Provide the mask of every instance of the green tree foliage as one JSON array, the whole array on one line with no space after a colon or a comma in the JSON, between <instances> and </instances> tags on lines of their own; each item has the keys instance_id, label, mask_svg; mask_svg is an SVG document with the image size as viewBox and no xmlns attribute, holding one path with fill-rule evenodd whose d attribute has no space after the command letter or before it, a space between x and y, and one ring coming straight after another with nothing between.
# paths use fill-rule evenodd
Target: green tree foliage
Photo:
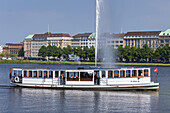
<instances>
[{"instance_id":1,"label":"green tree foliage","mask_svg":"<svg viewBox=\"0 0 170 113\"><path fill-rule=\"evenodd\" d=\"M120 61L124 61L123 60L127 62L134 62L134 61L138 62L142 59L144 59L149 62L153 61L152 60L152 59L157 60L164 62L169 62L170 56L170 48L168 44L161 48L162 47L158 47L155 51L151 48L150 49L146 43L143 47L144 48L140 48L125 46L124 48L122 47L118 47L118 54L117 56Z\"/></svg>"},{"instance_id":2,"label":"green tree foliage","mask_svg":"<svg viewBox=\"0 0 170 113\"><path fill-rule=\"evenodd\" d=\"M95 54L95 48L92 46L91 48L85 47L82 49L81 47L75 48L71 48L71 46L64 47L63 49L60 47L57 48L56 46L50 46L50 45L46 47L44 46L42 46L39 51L38 56L46 57L46 56L50 57L51 56L55 58L55 57L60 58L61 58L61 56L66 59L68 58L68 55L74 53L75 55L81 57L79 58L90 59L91 61L94 60Z\"/></svg>"},{"instance_id":3,"label":"green tree foliage","mask_svg":"<svg viewBox=\"0 0 170 113\"><path fill-rule=\"evenodd\" d=\"M47 54L47 50L46 46L42 46L39 50L38 56L40 56L44 57L49 56Z\"/></svg>"},{"instance_id":4,"label":"green tree foliage","mask_svg":"<svg viewBox=\"0 0 170 113\"><path fill-rule=\"evenodd\" d=\"M91 48L89 48L88 56L90 60L90 61L94 61L95 59L95 49L93 45Z\"/></svg>"},{"instance_id":5,"label":"green tree foliage","mask_svg":"<svg viewBox=\"0 0 170 113\"><path fill-rule=\"evenodd\" d=\"M119 46L118 49L118 54L117 55L121 63L123 61L124 55L125 50L124 49L122 46Z\"/></svg>"},{"instance_id":6,"label":"green tree foliage","mask_svg":"<svg viewBox=\"0 0 170 113\"><path fill-rule=\"evenodd\" d=\"M24 48L23 47L19 49L18 56L23 57L24 57Z\"/></svg>"},{"instance_id":7,"label":"green tree foliage","mask_svg":"<svg viewBox=\"0 0 170 113\"><path fill-rule=\"evenodd\" d=\"M162 52L160 53L162 53L162 57L164 62L169 61L170 55L170 49L169 44L167 44L162 48Z\"/></svg>"},{"instance_id":8,"label":"green tree foliage","mask_svg":"<svg viewBox=\"0 0 170 113\"><path fill-rule=\"evenodd\" d=\"M165 62L169 61L170 55L170 49L169 45L165 45L163 48L159 47L154 51L151 47L150 49L146 43L143 47L144 48L137 47L139 48L126 46L124 48L120 46L119 46L117 50L112 50L115 52L117 52L117 58L120 60L118 61L134 62L138 62L142 60L140 59L144 59L149 62L150 61L153 59L162 60L160 61ZM62 49L61 47L51 46L47 46L49 47L42 46L40 50L39 51L38 56L46 57L47 56L53 56L55 59L55 57L60 58L62 57L66 59L67 57L68 59L68 55L73 53L77 56L78 56L82 59L86 60L89 59L90 61L94 61L95 57L95 48L92 46L91 48L85 47L82 49L81 47L75 48L71 48L71 46L68 46ZM101 51L99 48L98 53L98 57L100 60L100 55ZM5 54L4 55L5 57Z\"/></svg>"}]
</instances>

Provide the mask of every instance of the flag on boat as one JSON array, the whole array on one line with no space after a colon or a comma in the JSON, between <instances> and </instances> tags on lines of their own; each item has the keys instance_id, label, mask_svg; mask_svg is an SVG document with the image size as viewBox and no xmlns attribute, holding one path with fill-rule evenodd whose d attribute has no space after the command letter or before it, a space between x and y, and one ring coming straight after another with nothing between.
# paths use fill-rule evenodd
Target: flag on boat
<instances>
[{"instance_id":1,"label":"flag on boat","mask_svg":"<svg viewBox=\"0 0 170 113\"><path fill-rule=\"evenodd\" d=\"M157 67L156 69L152 72L157 72Z\"/></svg>"}]
</instances>

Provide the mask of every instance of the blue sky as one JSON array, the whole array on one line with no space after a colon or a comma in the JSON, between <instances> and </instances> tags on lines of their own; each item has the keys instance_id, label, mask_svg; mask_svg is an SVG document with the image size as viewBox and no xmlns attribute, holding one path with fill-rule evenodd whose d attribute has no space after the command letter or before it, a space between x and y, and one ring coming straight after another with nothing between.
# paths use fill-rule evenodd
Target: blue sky
<instances>
[{"instance_id":1,"label":"blue sky","mask_svg":"<svg viewBox=\"0 0 170 113\"><path fill-rule=\"evenodd\" d=\"M25 37L30 34L43 33L47 32L48 28L48 23L50 26L50 31L57 33L68 33L74 35L78 33L89 32L95 32L95 11L96 7L95 4L95 0L0 0L0 37L1 41L0 44L19 42L23 41ZM110 26L110 31L116 32L120 32L122 27L123 32L132 31L158 30L165 30L170 28L170 17L169 13L170 9L170 0L104 0L105 2L104 6L107 14L105 18L107 22L106 26Z\"/></svg>"}]
</instances>

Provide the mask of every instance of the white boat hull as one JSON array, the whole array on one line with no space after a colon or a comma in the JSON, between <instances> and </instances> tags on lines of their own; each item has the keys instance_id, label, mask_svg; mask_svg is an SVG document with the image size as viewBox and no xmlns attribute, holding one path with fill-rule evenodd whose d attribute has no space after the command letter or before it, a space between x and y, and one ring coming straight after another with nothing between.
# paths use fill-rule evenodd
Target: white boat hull
<instances>
[{"instance_id":1,"label":"white boat hull","mask_svg":"<svg viewBox=\"0 0 170 113\"><path fill-rule=\"evenodd\" d=\"M141 84L125 85L113 85L105 86L93 85L89 86L81 85L83 86L77 85L50 85L46 84L48 85L44 84L43 85L41 84L26 84L16 83L12 83L13 85L21 87L25 87L38 88L44 88L59 89L63 89L78 90L102 90L109 91L128 90L154 90L158 91L159 89L159 83Z\"/></svg>"}]
</instances>

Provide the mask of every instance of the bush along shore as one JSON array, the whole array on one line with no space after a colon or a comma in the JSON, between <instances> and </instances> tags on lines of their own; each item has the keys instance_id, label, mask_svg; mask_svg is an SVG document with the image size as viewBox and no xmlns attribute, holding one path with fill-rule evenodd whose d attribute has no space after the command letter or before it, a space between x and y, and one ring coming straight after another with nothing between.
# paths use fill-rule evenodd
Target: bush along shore
<instances>
[{"instance_id":1,"label":"bush along shore","mask_svg":"<svg viewBox=\"0 0 170 113\"><path fill-rule=\"evenodd\" d=\"M84 65L95 65L95 62L79 62L65 61L40 61L26 60L1 60L0 63L18 63L33 64L69 64ZM117 65L132 66L170 66L170 64L158 63L107 63L110 64ZM97 65L102 65L102 64L101 62L97 62Z\"/></svg>"}]
</instances>

